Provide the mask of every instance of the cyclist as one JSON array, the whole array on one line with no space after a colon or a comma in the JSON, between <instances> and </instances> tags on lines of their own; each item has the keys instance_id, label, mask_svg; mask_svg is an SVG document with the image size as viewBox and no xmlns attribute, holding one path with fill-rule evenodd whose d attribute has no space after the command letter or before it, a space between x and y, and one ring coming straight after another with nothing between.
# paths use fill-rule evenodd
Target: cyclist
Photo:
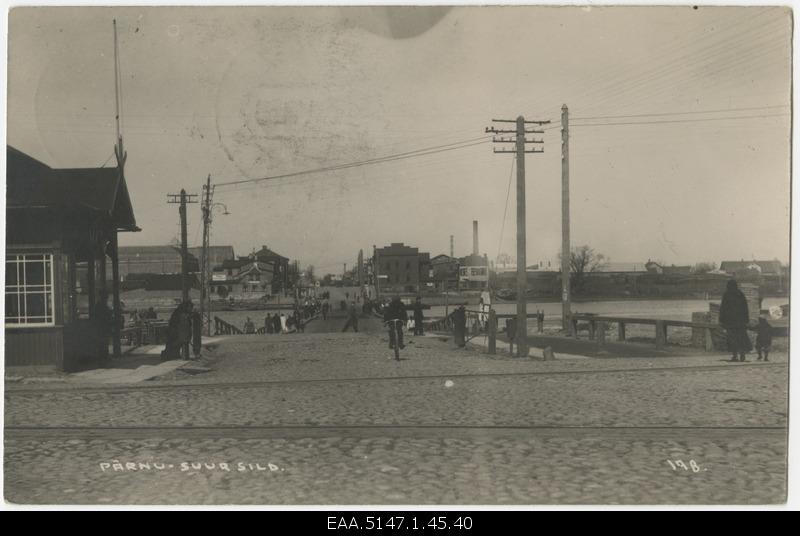
<instances>
[{"instance_id":1,"label":"cyclist","mask_svg":"<svg viewBox=\"0 0 800 536\"><path fill-rule=\"evenodd\" d=\"M395 296L386 308L384 308L384 321L387 325L389 329L389 335L390 339L389 344L390 349L395 349L395 341L399 349L404 349L403 338L403 325L407 322L408 318L404 304L400 300L399 296Z\"/></svg>"}]
</instances>

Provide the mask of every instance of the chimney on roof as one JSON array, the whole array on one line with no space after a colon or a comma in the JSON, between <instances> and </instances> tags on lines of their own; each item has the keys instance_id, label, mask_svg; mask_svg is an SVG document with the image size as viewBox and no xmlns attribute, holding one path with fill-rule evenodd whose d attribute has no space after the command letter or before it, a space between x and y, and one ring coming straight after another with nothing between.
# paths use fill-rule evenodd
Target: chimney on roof
<instances>
[{"instance_id":1,"label":"chimney on roof","mask_svg":"<svg viewBox=\"0 0 800 536\"><path fill-rule=\"evenodd\" d=\"M478 232L478 221L474 219L473 224L473 255L479 256Z\"/></svg>"}]
</instances>

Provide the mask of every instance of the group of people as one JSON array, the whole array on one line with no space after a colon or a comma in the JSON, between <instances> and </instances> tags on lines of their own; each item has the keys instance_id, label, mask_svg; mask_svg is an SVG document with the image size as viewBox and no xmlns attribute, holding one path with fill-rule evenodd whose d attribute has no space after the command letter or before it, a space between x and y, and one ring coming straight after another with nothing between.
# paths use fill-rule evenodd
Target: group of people
<instances>
[{"instance_id":1,"label":"group of people","mask_svg":"<svg viewBox=\"0 0 800 536\"><path fill-rule=\"evenodd\" d=\"M750 320L749 309L746 298L734 280L729 280L720 307L719 322L726 329L728 350L732 353L732 362L745 361L746 354L754 349L747 331L750 327ZM769 354L772 342L772 327L764 316L760 316L755 328L756 336L756 349L759 360L769 361Z\"/></svg>"},{"instance_id":2,"label":"group of people","mask_svg":"<svg viewBox=\"0 0 800 536\"><path fill-rule=\"evenodd\" d=\"M161 355L163 360L179 358L191 359L190 348L196 358L201 352L202 320L199 311L195 310L191 300L187 300L178 305L171 315L168 322L166 346Z\"/></svg>"},{"instance_id":3,"label":"group of people","mask_svg":"<svg viewBox=\"0 0 800 536\"><path fill-rule=\"evenodd\" d=\"M288 316L284 313L267 314L264 323L264 330L266 334L275 334L297 332L304 332L306 320L317 314L315 310L310 311L306 310L295 309L293 313ZM248 316L245 326L245 333L255 333L255 327Z\"/></svg>"}]
</instances>

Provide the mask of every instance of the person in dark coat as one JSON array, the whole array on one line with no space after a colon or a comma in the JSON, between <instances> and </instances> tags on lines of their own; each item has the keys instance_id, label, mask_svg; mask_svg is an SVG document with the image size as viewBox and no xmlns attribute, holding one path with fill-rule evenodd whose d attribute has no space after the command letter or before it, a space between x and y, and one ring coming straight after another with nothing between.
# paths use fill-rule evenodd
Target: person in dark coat
<instances>
[{"instance_id":1,"label":"person in dark coat","mask_svg":"<svg viewBox=\"0 0 800 536\"><path fill-rule=\"evenodd\" d=\"M424 321L423 308L420 297L417 297L414 304L413 309L414 331L414 336L420 335L424 335L423 322Z\"/></svg>"},{"instance_id":2,"label":"person in dark coat","mask_svg":"<svg viewBox=\"0 0 800 536\"><path fill-rule=\"evenodd\" d=\"M758 355L758 360L768 361L768 355L771 348L772 338L772 327L764 317L760 317L758 325L756 329L757 334L756 339L756 348Z\"/></svg>"},{"instance_id":3,"label":"person in dark coat","mask_svg":"<svg viewBox=\"0 0 800 536\"><path fill-rule=\"evenodd\" d=\"M202 346L202 328L203 324L200 312L196 310L191 313L192 337L192 350L195 358L200 357Z\"/></svg>"},{"instance_id":4,"label":"person in dark coat","mask_svg":"<svg viewBox=\"0 0 800 536\"><path fill-rule=\"evenodd\" d=\"M735 280L728 280L727 288L722 298L719 317L720 324L726 329L728 348L732 355L731 361L737 361L737 354L739 361L745 361L745 354L753 349L747 333L749 318L748 304L744 295L739 289Z\"/></svg>"},{"instance_id":5,"label":"person in dark coat","mask_svg":"<svg viewBox=\"0 0 800 536\"><path fill-rule=\"evenodd\" d=\"M358 333L358 318L359 314L355 306L355 302L352 302L347 310L347 320L342 332L346 331L352 326L354 331Z\"/></svg>"},{"instance_id":6,"label":"person in dark coat","mask_svg":"<svg viewBox=\"0 0 800 536\"><path fill-rule=\"evenodd\" d=\"M389 330L389 348L393 350L396 341L400 349L404 349L403 338L403 326L408 321L408 317L405 306L400 299L399 296L395 296L391 301L384 309L383 316L384 322L389 322L387 326ZM393 320L400 320L400 323Z\"/></svg>"},{"instance_id":7,"label":"person in dark coat","mask_svg":"<svg viewBox=\"0 0 800 536\"><path fill-rule=\"evenodd\" d=\"M466 331L466 311L463 305L456 309L453 313L454 337L455 342L458 347L465 347L466 343L465 339Z\"/></svg>"},{"instance_id":8,"label":"person in dark coat","mask_svg":"<svg viewBox=\"0 0 800 536\"><path fill-rule=\"evenodd\" d=\"M274 333L274 323L272 318L270 314L268 313L265 319L265 330L267 334L271 334Z\"/></svg>"},{"instance_id":9,"label":"person in dark coat","mask_svg":"<svg viewBox=\"0 0 800 536\"><path fill-rule=\"evenodd\" d=\"M166 346L161 355L162 359L172 359L179 358L191 339L190 302L183 302L175 308L168 321Z\"/></svg>"}]
</instances>

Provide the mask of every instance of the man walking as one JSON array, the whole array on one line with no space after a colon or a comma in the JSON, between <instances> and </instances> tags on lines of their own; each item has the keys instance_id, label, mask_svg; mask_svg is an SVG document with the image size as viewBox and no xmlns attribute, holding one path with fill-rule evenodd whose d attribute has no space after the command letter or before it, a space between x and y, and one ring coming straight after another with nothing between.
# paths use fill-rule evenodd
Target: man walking
<instances>
[{"instance_id":1,"label":"man walking","mask_svg":"<svg viewBox=\"0 0 800 536\"><path fill-rule=\"evenodd\" d=\"M465 347L466 343L465 339L466 331L466 311L464 306L462 305L453 312L454 336L455 343L460 348Z\"/></svg>"},{"instance_id":2,"label":"man walking","mask_svg":"<svg viewBox=\"0 0 800 536\"><path fill-rule=\"evenodd\" d=\"M347 320L342 332L346 332L349 327L353 327L354 332L358 332L358 312L355 305L355 302L351 302L350 306L348 307L347 314Z\"/></svg>"},{"instance_id":3,"label":"man walking","mask_svg":"<svg viewBox=\"0 0 800 536\"><path fill-rule=\"evenodd\" d=\"M417 297L414 304L413 309L414 331L414 336L420 335L424 335L423 320L424 322L423 308L420 297Z\"/></svg>"}]
</instances>

